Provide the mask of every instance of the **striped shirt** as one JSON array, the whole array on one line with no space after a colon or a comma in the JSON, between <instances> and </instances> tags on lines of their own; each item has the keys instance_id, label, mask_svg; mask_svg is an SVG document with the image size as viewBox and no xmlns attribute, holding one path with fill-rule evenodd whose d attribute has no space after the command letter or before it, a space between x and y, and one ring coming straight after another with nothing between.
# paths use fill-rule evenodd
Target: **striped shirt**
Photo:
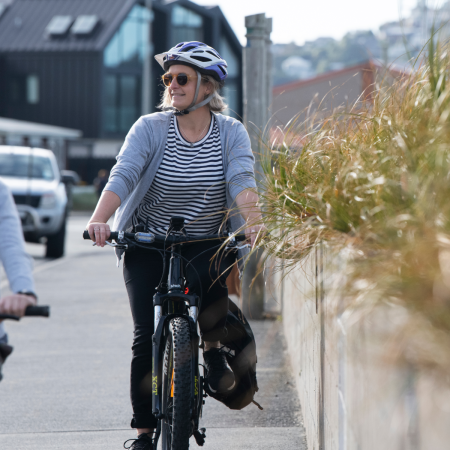
<instances>
[{"instance_id":1,"label":"striped shirt","mask_svg":"<svg viewBox=\"0 0 450 450\"><path fill-rule=\"evenodd\" d=\"M186 228L187 233L192 236L208 234L216 234L222 222L226 205L226 192L220 136L218 126L213 115L210 127L204 138L195 143L189 143L182 136L178 128L177 120L173 116L170 125L163 159L152 184L133 216L133 225L146 224L148 216L150 231L156 234L166 234L172 216L181 216L185 218Z\"/></svg>"}]
</instances>

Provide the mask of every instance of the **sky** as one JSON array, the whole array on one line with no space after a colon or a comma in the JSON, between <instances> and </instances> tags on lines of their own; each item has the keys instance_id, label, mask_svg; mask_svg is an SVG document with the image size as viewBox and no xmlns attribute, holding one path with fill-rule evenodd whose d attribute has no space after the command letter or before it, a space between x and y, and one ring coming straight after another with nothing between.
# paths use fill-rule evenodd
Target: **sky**
<instances>
[{"instance_id":1,"label":"sky","mask_svg":"<svg viewBox=\"0 0 450 450\"><path fill-rule=\"evenodd\" d=\"M417 5L417 0L292 0L191 0L196 3L203 5L219 5L243 46L245 42L245 16L265 12L267 17L273 17L273 23L272 42L277 43L285 43L294 42L301 46L306 40L313 40L319 37L332 37L340 40L348 31L365 30L369 29L376 31L380 25L387 22L399 20L400 16L408 16L412 8ZM441 3L441 0L428 0L430 6Z\"/></svg>"}]
</instances>

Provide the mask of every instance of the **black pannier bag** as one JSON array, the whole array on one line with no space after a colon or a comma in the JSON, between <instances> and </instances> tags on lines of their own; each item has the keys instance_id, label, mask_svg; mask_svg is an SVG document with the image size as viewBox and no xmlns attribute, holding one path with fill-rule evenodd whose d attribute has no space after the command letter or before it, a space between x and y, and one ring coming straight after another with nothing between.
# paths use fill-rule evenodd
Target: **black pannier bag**
<instances>
[{"instance_id":1,"label":"black pannier bag","mask_svg":"<svg viewBox=\"0 0 450 450\"><path fill-rule=\"evenodd\" d=\"M235 303L229 299L229 308L227 318L227 336L221 340L222 350L225 351L228 362L234 373L236 385L229 393L223 394L211 392L206 382L206 391L208 395L221 402L231 409L236 410L240 410L244 408L252 402L262 410L263 408L254 400L254 396L258 389L256 370L257 357L256 352L256 343L253 333L249 324L242 312Z\"/></svg>"}]
</instances>

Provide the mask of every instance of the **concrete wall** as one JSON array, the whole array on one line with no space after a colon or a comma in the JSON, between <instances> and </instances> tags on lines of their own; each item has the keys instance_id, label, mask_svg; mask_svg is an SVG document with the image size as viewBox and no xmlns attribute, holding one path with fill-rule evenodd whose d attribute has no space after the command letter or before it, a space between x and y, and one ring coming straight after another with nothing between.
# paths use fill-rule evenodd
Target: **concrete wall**
<instances>
[{"instance_id":1,"label":"concrete wall","mask_svg":"<svg viewBox=\"0 0 450 450\"><path fill-rule=\"evenodd\" d=\"M400 329L408 312L391 306L376 307L368 311L359 307L340 315L340 300L337 289L345 277L345 258L340 258L331 263L326 259L325 248L318 246L301 266L292 271L278 288L282 301L283 323L302 408L309 450L420 450L442 450L450 448L450 393L449 380L435 379L431 375L417 372L410 367L398 365L393 357L394 351L390 346L393 334Z\"/></svg>"}]
</instances>

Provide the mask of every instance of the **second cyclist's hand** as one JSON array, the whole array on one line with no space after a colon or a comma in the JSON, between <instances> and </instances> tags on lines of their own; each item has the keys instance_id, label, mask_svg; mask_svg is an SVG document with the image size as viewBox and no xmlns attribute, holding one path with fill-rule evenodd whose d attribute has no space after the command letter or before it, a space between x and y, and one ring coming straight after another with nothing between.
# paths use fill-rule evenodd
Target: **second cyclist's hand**
<instances>
[{"instance_id":1,"label":"second cyclist's hand","mask_svg":"<svg viewBox=\"0 0 450 450\"><path fill-rule=\"evenodd\" d=\"M90 237L92 241L96 242L97 246L104 247L105 243L110 237L110 228L108 224L100 222L89 222L87 229L89 233Z\"/></svg>"},{"instance_id":2,"label":"second cyclist's hand","mask_svg":"<svg viewBox=\"0 0 450 450\"><path fill-rule=\"evenodd\" d=\"M21 317L25 314L25 311L28 306L36 304L36 298L32 296L28 295L18 294L13 294L0 299L0 313L16 315L16 316Z\"/></svg>"}]
</instances>

